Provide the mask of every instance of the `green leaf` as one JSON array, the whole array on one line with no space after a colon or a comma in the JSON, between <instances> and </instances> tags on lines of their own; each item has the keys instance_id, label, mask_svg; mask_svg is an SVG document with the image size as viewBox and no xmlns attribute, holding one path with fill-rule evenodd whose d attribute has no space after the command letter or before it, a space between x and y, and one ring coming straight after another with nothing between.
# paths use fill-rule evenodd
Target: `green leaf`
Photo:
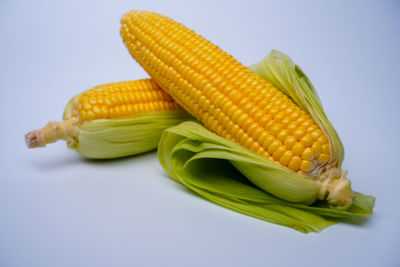
<instances>
[{"instance_id":1,"label":"green leaf","mask_svg":"<svg viewBox=\"0 0 400 267\"><path fill-rule=\"evenodd\" d=\"M261 162L266 162L250 151L238 145L212 133L196 122L189 121L165 130L160 141L158 152L160 163L173 179L189 188L203 197L219 205L244 214L267 221L289 227L302 232L317 232L337 222L333 217L365 217L372 212L373 202L371 197L361 195L360 201L356 201L350 209L346 211L325 207L318 202L311 206L289 202L276 197L262 190L253 183L249 177L250 169L246 176L235 167L244 164L248 166L259 166ZM265 166L263 178L269 179L274 174ZM256 176L262 174L257 172Z\"/></svg>"},{"instance_id":2,"label":"green leaf","mask_svg":"<svg viewBox=\"0 0 400 267\"><path fill-rule=\"evenodd\" d=\"M99 119L87 122L81 125L78 140L69 144L71 148L75 148L79 153L88 158L101 159L107 159L127 156L141 153L153 150L157 147L159 141L163 130L191 118L187 113L182 110L166 111L149 112L121 118L115 119Z\"/></svg>"}]
</instances>

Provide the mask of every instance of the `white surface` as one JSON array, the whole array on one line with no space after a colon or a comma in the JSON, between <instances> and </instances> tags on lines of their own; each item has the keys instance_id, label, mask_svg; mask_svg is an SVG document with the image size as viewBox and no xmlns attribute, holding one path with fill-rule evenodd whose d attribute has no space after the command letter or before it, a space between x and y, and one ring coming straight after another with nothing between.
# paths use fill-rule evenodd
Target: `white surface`
<instances>
[{"instance_id":1,"label":"white surface","mask_svg":"<svg viewBox=\"0 0 400 267\"><path fill-rule=\"evenodd\" d=\"M399 3L395 1L284 2L248 1L193 1L75 1L1 1L0 6L1 61L0 70L1 89L0 102L1 121L0 236L0 266L295 266L400 266L399 189L398 159L399 143L400 36ZM129 9L147 9L167 15L183 23L217 44L247 65L258 61L272 49L278 49L290 55L309 76L319 92L327 113L338 131L346 148L344 167L348 169L355 190L374 195L377 199L374 215L361 225L341 223L316 234L304 234L230 211L199 198L168 178L158 163L155 153L119 160L100 162L85 160L60 142L42 149L27 150L22 137L28 131L60 118L67 100L76 93L102 83L146 77L144 73L130 57L119 36L119 18Z\"/></svg>"}]
</instances>

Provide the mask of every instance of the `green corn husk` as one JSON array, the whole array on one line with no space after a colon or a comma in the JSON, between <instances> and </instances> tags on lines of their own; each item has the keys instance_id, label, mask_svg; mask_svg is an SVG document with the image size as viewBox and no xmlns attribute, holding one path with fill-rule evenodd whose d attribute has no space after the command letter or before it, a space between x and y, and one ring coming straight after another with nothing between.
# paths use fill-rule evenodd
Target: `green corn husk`
<instances>
[{"instance_id":1,"label":"green corn husk","mask_svg":"<svg viewBox=\"0 0 400 267\"><path fill-rule=\"evenodd\" d=\"M365 217L371 213L375 201L374 197L352 192L350 188L350 182L344 177L329 177L329 179L319 179L298 174L291 171L277 163L259 156L245 148L212 133L196 122L184 122L163 132L158 152L160 162L163 167L174 180L188 187L203 197L220 205L245 214L268 221L290 227L303 232L319 231L333 224L341 217ZM333 151L333 156L329 166L337 172L343 160L343 147L337 134L325 115L318 97L310 82L298 66L294 65L286 55L277 51L272 51L263 61L253 67L256 72L292 98L298 105L311 114L329 138ZM343 203L337 201L343 197L348 199ZM332 184L339 187L333 189Z\"/></svg>"},{"instance_id":2,"label":"green corn husk","mask_svg":"<svg viewBox=\"0 0 400 267\"><path fill-rule=\"evenodd\" d=\"M279 176L280 169L274 169L265 164L264 159L239 145L216 135L194 121L187 121L164 131L158 149L158 154L161 165L174 180L184 185L205 198L220 205L241 213L278 224L290 227L302 232L319 231L335 223L336 219L325 217L365 217L371 213L375 198L358 193L351 207L347 210L343 210L327 207L325 203L321 201L310 206L302 204L294 203L277 198L253 185L250 181L252 177L250 173L252 168L260 168L260 172L266 172L265 179L273 178L274 173ZM245 176L234 167L242 165L250 170Z\"/></svg>"},{"instance_id":3,"label":"green corn husk","mask_svg":"<svg viewBox=\"0 0 400 267\"><path fill-rule=\"evenodd\" d=\"M68 142L69 147L76 150L82 155L88 158L97 159L108 159L134 155L150 151L156 149L162 132L166 129L190 118L187 113L182 110L166 111L148 112L118 119L99 119L84 123L80 128L77 140Z\"/></svg>"}]
</instances>

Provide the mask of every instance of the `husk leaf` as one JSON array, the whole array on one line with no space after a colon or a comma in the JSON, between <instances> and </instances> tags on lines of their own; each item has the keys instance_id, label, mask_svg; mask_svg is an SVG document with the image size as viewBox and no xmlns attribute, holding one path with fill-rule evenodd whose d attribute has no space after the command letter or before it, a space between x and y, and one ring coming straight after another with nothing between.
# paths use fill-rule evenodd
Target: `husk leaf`
<instances>
[{"instance_id":1,"label":"husk leaf","mask_svg":"<svg viewBox=\"0 0 400 267\"><path fill-rule=\"evenodd\" d=\"M318 202L311 206L286 201L276 197L259 188L251 182L252 178L251 171L254 166L263 166L262 159L246 149L211 132L196 122L188 121L164 131L158 149L158 154L161 165L174 180L184 185L205 198L220 205L238 212L264 220L289 227L302 232L317 232L337 222L333 217L364 217L371 214L374 201L373 197L360 194L357 201L346 211L330 208L322 203ZM248 168L248 172L245 176L235 168L243 164ZM261 178L272 179L273 174L266 165L265 175ZM257 172L256 176L261 175Z\"/></svg>"},{"instance_id":2,"label":"husk leaf","mask_svg":"<svg viewBox=\"0 0 400 267\"><path fill-rule=\"evenodd\" d=\"M77 150L82 155L88 158L99 159L106 159L115 158L133 155L153 150L157 147L162 131L181 122L191 118L187 113L182 110L174 111L161 111L144 113L122 118L114 119L99 119L83 123L80 128L77 140L69 142L69 146Z\"/></svg>"}]
</instances>

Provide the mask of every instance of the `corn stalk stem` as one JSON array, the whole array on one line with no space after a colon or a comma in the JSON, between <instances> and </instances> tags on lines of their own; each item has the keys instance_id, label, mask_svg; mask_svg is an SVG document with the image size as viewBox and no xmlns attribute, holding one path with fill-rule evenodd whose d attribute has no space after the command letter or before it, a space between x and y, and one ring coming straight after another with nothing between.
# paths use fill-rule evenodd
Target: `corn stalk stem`
<instances>
[{"instance_id":1,"label":"corn stalk stem","mask_svg":"<svg viewBox=\"0 0 400 267\"><path fill-rule=\"evenodd\" d=\"M41 129L37 129L30 132L25 135L25 141L28 147L30 148L43 147L47 145L45 144L53 143L60 139L67 141L72 141L76 139L79 129L79 127L70 119L60 121L50 121L46 126Z\"/></svg>"}]
</instances>

